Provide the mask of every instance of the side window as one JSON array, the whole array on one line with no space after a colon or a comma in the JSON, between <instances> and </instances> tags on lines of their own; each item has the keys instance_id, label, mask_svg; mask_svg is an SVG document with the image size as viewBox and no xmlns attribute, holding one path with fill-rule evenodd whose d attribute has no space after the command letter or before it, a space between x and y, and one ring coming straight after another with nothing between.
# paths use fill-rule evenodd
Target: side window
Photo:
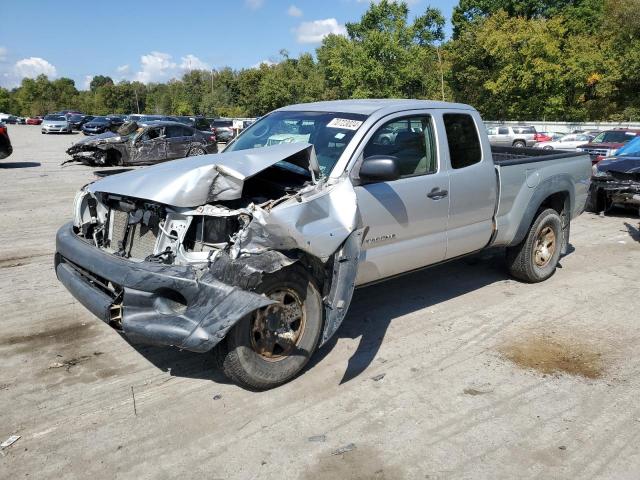
<instances>
[{"instance_id":1,"label":"side window","mask_svg":"<svg viewBox=\"0 0 640 480\"><path fill-rule=\"evenodd\" d=\"M498 129L495 127L491 127L487 129L487 134L490 135L496 135Z\"/></svg>"},{"instance_id":2,"label":"side window","mask_svg":"<svg viewBox=\"0 0 640 480\"><path fill-rule=\"evenodd\" d=\"M481 161L481 147L474 121L470 115L466 114L444 114L443 116L449 149L452 168L457 169L463 168L472 165Z\"/></svg>"},{"instance_id":3,"label":"side window","mask_svg":"<svg viewBox=\"0 0 640 480\"><path fill-rule=\"evenodd\" d=\"M427 115L393 120L381 126L370 139L364 150L364 158L376 155L392 156L397 158L399 162L401 177L429 174L437 171L437 158L431 118Z\"/></svg>"},{"instance_id":4,"label":"side window","mask_svg":"<svg viewBox=\"0 0 640 480\"><path fill-rule=\"evenodd\" d=\"M167 138L175 138L190 135L190 133L186 132L187 129L182 126L176 125L170 125L165 128Z\"/></svg>"},{"instance_id":5,"label":"side window","mask_svg":"<svg viewBox=\"0 0 640 480\"><path fill-rule=\"evenodd\" d=\"M509 133L509 129L506 127L500 127L498 130L498 134L503 135L508 135Z\"/></svg>"},{"instance_id":6,"label":"side window","mask_svg":"<svg viewBox=\"0 0 640 480\"><path fill-rule=\"evenodd\" d=\"M160 129L158 128L150 128L143 134L142 139L144 141L152 140L158 138L160 135Z\"/></svg>"}]
</instances>

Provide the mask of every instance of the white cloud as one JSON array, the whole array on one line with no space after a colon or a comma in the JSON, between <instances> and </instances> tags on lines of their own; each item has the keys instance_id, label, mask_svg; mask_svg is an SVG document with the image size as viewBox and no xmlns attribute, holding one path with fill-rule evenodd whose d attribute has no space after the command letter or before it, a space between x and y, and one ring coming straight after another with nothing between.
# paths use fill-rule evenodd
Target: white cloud
<instances>
[{"instance_id":1,"label":"white cloud","mask_svg":"<svg viewBox=\"0 0 640 480\"><path fill-rule=\"evenodd\" d=\"M328 18L306 22L302 22L295 30L298 43L320 43L328 34L346 35L346 29L344 25L339 24L335 18Z\"/></svg>"},{"instance_id":2,"label":"white cloud","mask_svg":"<svg viewBox=\"0 0 640 480\"><path fill-rule=\"evenodd\" d=\"M287 14L292 17L301 17L303 14L302 10L294 5L290 5L287 11Z\"/></svg>"},{"instance_id":3,"label":"white cloud","mask_svg":"<svg viewBox=\"0 0 640 480\"><path fill-rule=\"evenodd\" d=\"M39 57L30 57L19 60L11 67L0 74L0 85L11 88L19 85L23 78L35 78L42 73L50 78L57 77L57 71L56 67L46 60Z\"/></svg>"},{"instance_id":4,"label":"white cloud","mask_svg":"<svg viewBox=\"0 0 640 480\"><path fill-rule=\"evenodd\" d=\"M269 66L273 66L278 64L279 63L268 59L265 59L251 66L251 68L260 68L260 66L264 64L264 65Z\"/></svg>"},{"instance_id":5,"label":"white cloud","mask_svg":"<svg viewBox=\"0 0 640 480\"><path fill-rule=\"evenodd\" d=\"M17 61L13 68L14 73L20 78L28 77L29 78L34 78L41 74L47 75L49 77L55 77L57 73L56 67L43 58L37 57L30 57Z\"/></svg>"},{"instance_id":6,"label":"white cloud","mask_svg":"<svg viewBox=\"0 0 640 480\"><path fill-rule=\"evenodd\" d=\"M165 81L171 77L177 66L177 64L172 61L172 57L170 54L154 51L146 55L141 55L141 70L136 73L134 79L143 83L158 82Z\"/></svg>"},{"instance_id":7,"label":"white cloud","mask_svg":"<svg viewBox=\"0 0 640 480\"><path fill-rule=\"evenodd\" d=\"M128 64L126 64L124 65L118 66L116 69L117 73L121 74L125 74L129 73L130 68Z\"/></svg>"},{"instance_id":8,"label":"white cloud","mask_svg":"<svg viewBox=\"0 0 640 480\"><path fill-rule=\"evenodd\" d=\"M6 47L2 46L0 46L0 62L5 62L7 59L8 50Z\"/></svg>"},{"instance_id":9,"label":"white cloud","mask_svg":"<svg viewBox=\"0 0 640 480\"><path fill-rule=\"evenodd\" d=\"M245 5L252 10L256 10L262 7L264 0L245 0Z\"/></svg>"},{"instance_id":10,"label":"white cloud","mask_svg":"<svg viewBox=\"0 0 640 480\"><path fill-rule=\"evenodd\" d=\"M192 54L189 54L181 58L182 62L180 66L181 69L186 71L195 70L210 70L211 66Z\"/></svg>"},{"instance_id":11,"label":"white cloud","mask_svg":"<svg viewBox=\"0 0 640 480\"><path fill-rule=\"evenodd\" d=\"M82 86L83 91L84 90L89 90L90 88L90 84L94 77L94 75L85 75Z\"/></svg>"},{"instance_id":12,"label":"white cloud","mask_svg":"<svg viewBox=\"0 0 640 480\"><path fill-rule=\"evenodd\" d=\"M140 70L136 72L132 77L130 74L130 69L129 65L123 65L117 68L117 72L124 78L131 78L136 81L144 83L157 82L163 82L173 78L178 77L188 71L195 70L210 70L211 66L193 54L182 55L180 64L176 63L171 54L154 51L140 57Z\"/></svg>"}]
</instances>

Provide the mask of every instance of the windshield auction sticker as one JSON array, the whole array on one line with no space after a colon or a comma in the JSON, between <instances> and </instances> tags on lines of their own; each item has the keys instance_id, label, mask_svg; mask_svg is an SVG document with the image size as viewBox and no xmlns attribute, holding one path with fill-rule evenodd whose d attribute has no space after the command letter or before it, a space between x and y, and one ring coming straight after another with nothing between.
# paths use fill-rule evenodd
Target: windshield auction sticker
<instances>
[{"instance_id":1,"label":"windshield auction sticker","mask_svg":"<svg viewBox=\"0 0 640 480\"><path fill-rule=\"evenodd\" d=\"M350 130L356 130L362 125L362 121L347 119L337 118L333 118L327 125L328 128L336 128Z\"/></svg>"}]
</instances>

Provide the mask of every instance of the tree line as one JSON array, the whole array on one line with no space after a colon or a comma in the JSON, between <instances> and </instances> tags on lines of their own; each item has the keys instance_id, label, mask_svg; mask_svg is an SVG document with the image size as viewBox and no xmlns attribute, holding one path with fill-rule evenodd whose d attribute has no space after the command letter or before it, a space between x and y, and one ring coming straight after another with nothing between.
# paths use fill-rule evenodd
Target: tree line
<instances>
[{"instance_id":1,"label":"tree line","mask_svg":"<svg viewBox=\"0 0 640 480\"><path fill-rule=\"evenodd\" d=\"M445 20L440 10L429 7L420 15L410 19L407 3L384 0L371 4L359 21L346 24L347 36L328 35L314 54L304 54L292 59L284 49L279 62L237 70L226 68L210 71L194 70L166 83L114 82L109 76L95 75L88 90L80 92L70 78L49 79L45 76L23 79L19 87L9 90L0 88L0 111L23 115L35 115L66 108L97 114L141 112L152 114L254 117L288 104L325 100L355 98L413 98L455 101L474 105L487 119L584 121L592 120L639 121L640 114L640 23L637 19L637 0L460 0L452 14L453 36L445 41L444 30Z\"/></svg>"}]
</instances>

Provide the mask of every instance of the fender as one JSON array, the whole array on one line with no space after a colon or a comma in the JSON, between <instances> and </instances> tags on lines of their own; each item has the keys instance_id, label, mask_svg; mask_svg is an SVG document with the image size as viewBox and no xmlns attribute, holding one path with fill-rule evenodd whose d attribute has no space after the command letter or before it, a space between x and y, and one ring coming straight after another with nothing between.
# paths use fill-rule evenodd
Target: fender
<instances>
[{"instance_id":1,"label":"fender","mask_svg":"<svg viewBox=\"0 0 640 480\"><path fill-rule=\"evenodd\" d=\"M535 216L543 202L553 194L568 192L568 206L565 200L565 209L571 219L575 203L575 193L572 178L569 174L564 173L554 175L546 179L537 186L523 215L515 235L509 246L517 245L523 241L526 236L529 229L535 219Z\"/></svg>"}]
</instances>

